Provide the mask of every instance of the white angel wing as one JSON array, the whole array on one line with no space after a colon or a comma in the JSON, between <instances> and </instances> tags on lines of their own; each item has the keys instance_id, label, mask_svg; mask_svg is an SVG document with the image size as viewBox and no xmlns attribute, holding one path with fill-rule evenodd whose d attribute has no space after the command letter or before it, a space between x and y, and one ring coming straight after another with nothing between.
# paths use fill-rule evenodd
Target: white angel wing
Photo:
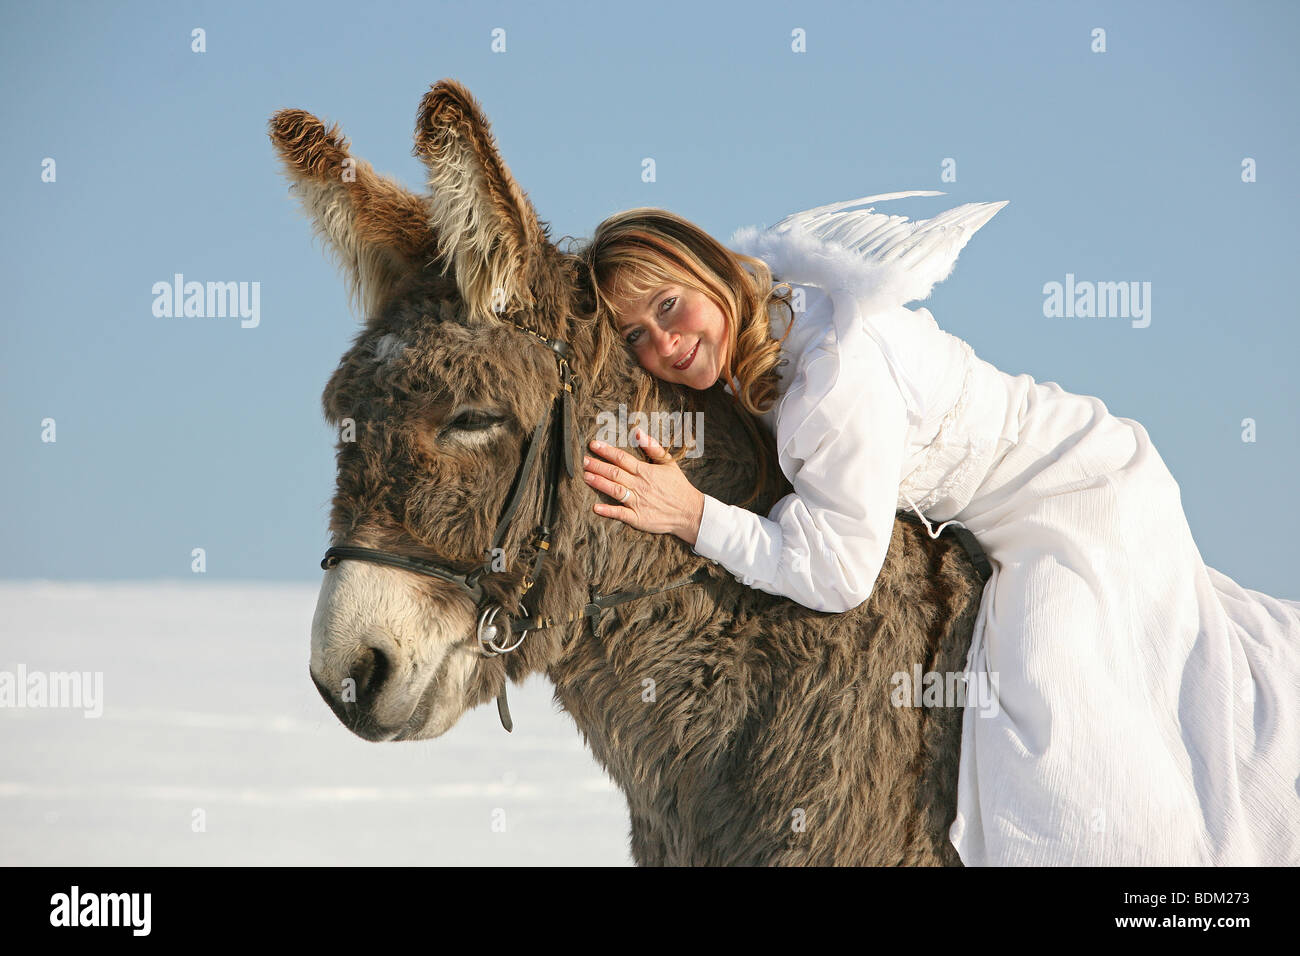
<instances>
[{"instance_id":1,"label":"white angel wing","mask_svg":"<svg viewBox=\"0 0 1300 956\"><path fill-rule=\"evenodd\" d=\"M839 202L795 213L763 231L753 225L736 230L729 244L734 251L765 260L777 280L819 286L831 295L835 325L844 349L859 332L870 336L883 352L915 425L924 417L924 397L920 384L897 351L895 340L906 325L920 321L919 314L895 308L928 297L934 285L950 275L958 255L974 233L1008 203L966 203L917 223L899 215L889 215L852 207L906 197L945 195L937 191L902 191ZM787 427L797 432L811 410L834 384L828 379L802 395L801 405L789 411L795 422Z\"/></svg>"},{"instance_id":2,"label":"white angel wing","mask_svg":"<svg viewBox=\"0 0 1300 956\"><path fill-rule=\"evenodd\" d=\"M916 190L880 194L826 205L791 214L765 231L749 226L736 231L730 243L736 250L765 259L781 279L832 288L838 285L902 304L928 297L934 285L950 275L961 250L975 232L1005 206L1008 201L965 203L922 221L853 207L907 197L945 195L942 191Z\"/></svg>"}]
</instances>

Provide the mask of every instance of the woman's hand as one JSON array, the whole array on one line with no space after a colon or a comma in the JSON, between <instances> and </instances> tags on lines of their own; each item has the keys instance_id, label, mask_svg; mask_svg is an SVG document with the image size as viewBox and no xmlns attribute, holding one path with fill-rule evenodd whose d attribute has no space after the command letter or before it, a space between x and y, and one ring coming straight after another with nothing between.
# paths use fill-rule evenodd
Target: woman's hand
<instances>
[{"instance_id":1,"label":"woman's hand","mask_svg":"<svg viewBox=\"0 0 1300 956\"><path fill-rule=\"evenodd\" d=\"M591 451L607 460L584 458L584 476L590 487L615 499L619 504L595 504L594 511L599 514L618 519L637 529L655 533L672 533L693 546L696 542L703 511L704 495L692 486L677 464L657 442L638 428L632 435L651 460L647 463L626 452L597 441L590 442Z\"/></svg>"}]
</instances>

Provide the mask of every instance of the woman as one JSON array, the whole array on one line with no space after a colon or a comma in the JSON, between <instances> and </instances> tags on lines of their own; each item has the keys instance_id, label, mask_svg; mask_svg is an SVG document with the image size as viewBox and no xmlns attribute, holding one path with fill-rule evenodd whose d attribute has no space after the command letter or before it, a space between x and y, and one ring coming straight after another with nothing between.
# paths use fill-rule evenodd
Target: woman
<instances>
[{"instance_id":1,"label":"woman","mask_svg":"<svg viewBox=\"0 0 1300 956\"><path fill-rule=\"evenodd\" d=\"M1099 399L999 371L937 325L928 310L905 308L947 275L968 237L1005 204L966 204L921 224L848 207L917 193L899 193L836 204L793 215L768 231L740 230L728 249L691 223L663 210L637 208L606 219L582 253L602 321L612 322L639 363L654 377L703 390L718 384L775 435L780 466L794 489L765 517L699 493L658 443L638 436L650 462L596 442L584 462L587 483L616 501L594 505L596 512L646 531L675 534L750 585L824 611L846 611L867 599L883 564L898 507L967 526L991 560L966 670L997 690L998 707L965 708L953 843L965 864L1300 864L1300 604L1246 590L1202 561L1183 514L1179 488L1140 423L1111 415Z\"/></svg>"}]
</instances>

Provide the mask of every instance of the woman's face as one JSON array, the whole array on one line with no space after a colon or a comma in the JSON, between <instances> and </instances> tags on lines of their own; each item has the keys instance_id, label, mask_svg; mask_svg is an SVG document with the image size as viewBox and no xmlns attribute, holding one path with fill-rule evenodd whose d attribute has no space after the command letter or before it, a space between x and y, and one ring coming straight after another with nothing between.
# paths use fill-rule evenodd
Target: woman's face
<instances>
[{"instance_id":1,"label":"woman's face","mask_svg":"<svg viewBox=\"0 0 1300 956\"><path fill-rule=\"evenodd\" d=\"M641 301L628 304L619 314L616 323L620 336L631 346L640 365L657 378L701 390L711 388L722 375L727 360L725 335L726 325L722 312L707 296L689 287L668 283L653 288Z\"/></svg>"}]
</instances>

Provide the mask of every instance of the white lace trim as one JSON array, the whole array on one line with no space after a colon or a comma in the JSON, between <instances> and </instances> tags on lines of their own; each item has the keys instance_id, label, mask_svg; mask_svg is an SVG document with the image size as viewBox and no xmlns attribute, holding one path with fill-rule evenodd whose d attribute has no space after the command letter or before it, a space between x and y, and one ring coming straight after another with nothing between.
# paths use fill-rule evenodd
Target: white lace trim
<instances>
[{"instance_id":1,"label":"white lace trim","mask_svg":"<svg viewBox=\"0 0 1300 956\"><path fill-rule=\"evenodd\" d=\"M922 512L933 507L969 479L971 471L987 460L987 454L995 446L986 442L977 442L955 424L963 418L969 407L975 373L975 358L973 348L963 340L963 349L966 359L962 385L958 397L943 418L935 435L927 446L919 462L900 483L899 494L900 510L904 502L924 520ZM958 450L960 457L957 465L945 474L929 474L932 469L952 459L954 449Z\"/></svg>"}]
</instances>

